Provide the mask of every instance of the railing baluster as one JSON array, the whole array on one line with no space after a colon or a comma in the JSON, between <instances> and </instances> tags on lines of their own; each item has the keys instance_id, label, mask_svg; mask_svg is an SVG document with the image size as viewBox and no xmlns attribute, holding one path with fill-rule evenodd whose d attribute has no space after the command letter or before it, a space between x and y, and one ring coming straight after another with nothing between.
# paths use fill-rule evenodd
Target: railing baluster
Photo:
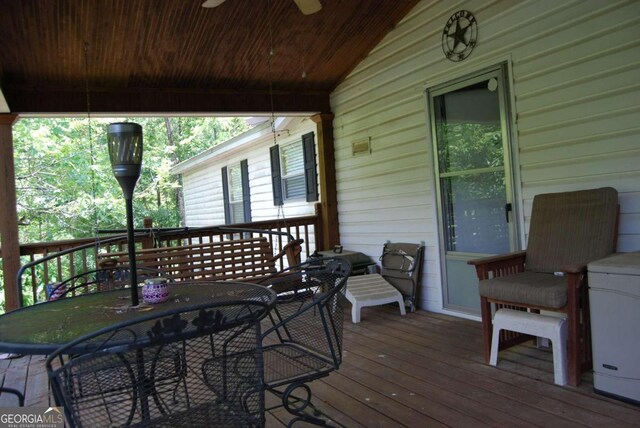
<instances>
[{"instance_id":1,"label":"railing baluster","mask_svg":"<svg viewBox=\"0 0 640 428\"><path fill-rule=\"evenodd\" d=\"M304 241L306 254L307 258L311 253L310 252L309 228L309 225L305 224L304 227Z\"/></svg>"},{"instance_id":2,"label":"railing baluster","mask_svg":"<svg viewBox=\"0 0 640 428\"><path fill-rule=\"evenodd\" d=\"M68 277L73 277L75 274L74 258L74 254L73 252L68 254L69 268L69 273ZM59 280L62 280L62 277L60 277ZM75 290L73 294L75 295Z\"/></svg>"},{"instance_id":3,"label":"railing baluster","mask_svg":"<svg viewBox=\"0 0 640 428\"><path fill-rule=\"evenodd\" d=\"M37 279L36 270L34 266L31 270L30 274L31 278L31 287L32 295L34 300L33 300L35 303L37 296ZM32 253L29 258L30 258L30 262L32 262L36 259Z\"/></svg>"},{"instance_id":4,"label":"railing baluster","mask_svg":"<svg viewBox=\"0 0 640 428\"><path fill-rule=\"evenodd\" d=\"M57 278L56 276L57 281L61 281L63 277L62 274L62 266L61 259L62 258L58 257L54 260L56 260L56 266ZM57 252L63 251L62 250L59 246L57 249Z\"/></svg>"},{"instance_id":5,"label":"railing baluster","mask_svg":"<svg viewBox=\"0 0 640 428\"><path fill-rule=\"evenodd\" d=\"M50 280L49 276L49 272L48 265L49 267L49 262L45 262L43 265L43 273L44 285L49 284ZM46 257L48 255L48 251L42 255Z\"/></svg>"}]
</instances>

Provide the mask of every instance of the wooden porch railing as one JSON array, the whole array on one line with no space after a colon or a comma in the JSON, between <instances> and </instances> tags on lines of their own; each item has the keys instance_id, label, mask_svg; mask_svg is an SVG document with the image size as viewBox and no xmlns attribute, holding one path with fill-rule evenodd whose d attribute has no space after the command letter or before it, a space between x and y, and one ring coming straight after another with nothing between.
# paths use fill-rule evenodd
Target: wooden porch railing
<instances>
[{"instance_id":1,"label":"wooden porch railing","mask_svg":"<svg viewBox=\"0 0 640 428\"><path fill-rule=\"evenodd\" d=\"M20 247L23 262L17 278L21 293L21 305L27 305L46 300L45 285L85 272L97 269L97 262L100 254L125 251L127 244L126 234L120 233L100 237L42 243L25 244ZM192 228L156 229L151 227L136 230L136 243L139 248L146 248L185 245L227 240L237 238L239 234L230 229L242 228L248 230L241 235L264 236L268 237L275 254L291 239L303 239L301 260L304 260L317 249L322 249L322 237L320 215L316 215L284 219L278 219L239 224ZM281 261L280 269L284 268ZM112 233L117 231L103 231Z\"/></svg>"}]
</instances>

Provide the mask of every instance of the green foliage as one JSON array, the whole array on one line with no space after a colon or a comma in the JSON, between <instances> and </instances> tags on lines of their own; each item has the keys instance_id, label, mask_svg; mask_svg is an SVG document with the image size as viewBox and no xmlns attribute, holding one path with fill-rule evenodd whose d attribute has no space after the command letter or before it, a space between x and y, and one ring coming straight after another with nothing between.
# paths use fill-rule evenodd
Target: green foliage
<instances>
[{"instance_id":1,"label":"green foliage","mask_svg":"<svg viewBox=\"0 0 640 428\"><path fill-rule=\"evenodd\" d=\"M438 157L440 164L440 172L446 172L463 171L484 168L498 167L504 164L501 129L500 124L460 123L437 123L438 139Z\"/></svg>"},{"instance_id":2,"label":"green foliage","mask_svg":"<svg viewBox=\"0 0 640 428\"><path fill-rule=\"evenodd\" d=\"M490 199L504 196L504 173L493 173L486 169L498 168L501 172L504 165L504 159L501 128L499 124L481 123L438 123L436 130L438 134L438 157L440 173L461 172L467 171L471 174L444 179L446 188L450 188L452 182L457 181L457 190L463 192L451 192L452 203L455 199L470 200Z\"/></svg>"},{"instance_id":3,"label":"green foliage","mask_svg":"<svg viewBox=\"0 0 640 428\"><path fill-rule=\"evenodd\" d=\"M142 125L144 134L144 160L142 173L134 195L134 214L136 226L142 226L143 217L151 217L157 227L173 227L181 224L177 197L180 186L177 178L169 173L171 167L214 145L248 129L243 118L93 118L90 122L85 118L52 119L48 118L22 119L13 127L18 207L18 217L20 221L20 243L56 240L94 236L96 229L123 228L125 224L125 205L120 188L111 171L106 145L106 128L109 123L120 121L134 121Z\"/></svg>"}]
</instances>

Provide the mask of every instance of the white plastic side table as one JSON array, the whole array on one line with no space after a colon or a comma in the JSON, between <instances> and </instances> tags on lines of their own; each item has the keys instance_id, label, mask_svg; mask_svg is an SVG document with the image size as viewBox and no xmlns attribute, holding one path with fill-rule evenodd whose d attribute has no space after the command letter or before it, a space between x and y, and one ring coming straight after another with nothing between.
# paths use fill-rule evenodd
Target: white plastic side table
<instances>
[{"instance_id":1,"label":"white plastic side table","mask_svg":"<svg viewBox=\"0 0 640 428\"><path fill-rule=\"evenodd\" d=\"M352 303L352 323L359 323L361 318L361 309L364 307L374 306L397 302L399 305L401 315L406 315L403 296L395 287L390 284L379 274L369 274L358 276L352 276L348 278L346 292L346 298Z\"/></svg>"}]
</instances>

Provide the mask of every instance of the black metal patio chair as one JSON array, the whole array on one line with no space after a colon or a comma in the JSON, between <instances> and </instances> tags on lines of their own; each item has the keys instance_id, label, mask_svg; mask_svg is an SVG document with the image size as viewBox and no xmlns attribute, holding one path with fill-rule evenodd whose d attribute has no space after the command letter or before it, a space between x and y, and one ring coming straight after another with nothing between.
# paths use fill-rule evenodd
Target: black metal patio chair
<instances>
[{"instance_id":1,"label":"black metal patio chair","mask_svg":"<svg viewBox=\"0 0 640 428\"><path fill-rule=\"evenodd\" d=\"M264 304L256 302L245 302L220 305L195 305L187 310L152 315L96 332L69 343L49 356L46 363L57 406L64 406L67 420L72 427L128 426L233 427L264 427L264 404L263 371L260 326L257 314L265 312ZM58 355L74 353L74 358L59 362Z\"/></svg>"},{"instance_id":2,"label":"black metal patio chair","mask_svg":"<svg viewBox=\"0 0 640 428\"><path fill-rule=\"evenodd\" d=\"M5 394L9 394L15 396L16 398L17 403L19 407L24 407L24 395L19 391L15 389L6 387L0 387L0 395Z\"/></svg>"},{"instance_id":3,"label":"black metal patio chair","mask_svg":"<svg viewBox=\"0 0 640 428\"><path fill-rule=\"evenodd\" d=\"M278 291L276 307L269 313L273 325L263 333L263 343L265 382L267 390L279 396L285 409L295 416L290 422L289 427L299 420L318 425L326 425L327 419L311 402L311 391L307 383L329 375L333 371L338 369L342 361L343 309L346 281L351 272L351 265L347 260L335 258L313 260L298 266L291 267L273 276L265 282Z\"/></svg>"}]
</instances>

